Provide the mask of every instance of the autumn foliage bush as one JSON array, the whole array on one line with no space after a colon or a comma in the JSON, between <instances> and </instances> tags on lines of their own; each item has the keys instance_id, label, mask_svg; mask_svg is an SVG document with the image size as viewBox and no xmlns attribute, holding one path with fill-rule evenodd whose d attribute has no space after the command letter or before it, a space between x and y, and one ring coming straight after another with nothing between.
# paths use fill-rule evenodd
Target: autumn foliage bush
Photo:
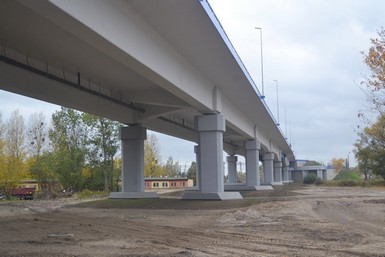
<instances>
[{"instance_id":1,"label":"autumn foliage bush","mask_svg":"<svg viewBox=\"0 0 385 257\"><path fill-rule=\"evenodd\" d=\"M306 184L315 184L315 183L317 180L317 176L313 174L309 174L305 176L304 179L303 183Z\"/></svg>"}]
</instances>

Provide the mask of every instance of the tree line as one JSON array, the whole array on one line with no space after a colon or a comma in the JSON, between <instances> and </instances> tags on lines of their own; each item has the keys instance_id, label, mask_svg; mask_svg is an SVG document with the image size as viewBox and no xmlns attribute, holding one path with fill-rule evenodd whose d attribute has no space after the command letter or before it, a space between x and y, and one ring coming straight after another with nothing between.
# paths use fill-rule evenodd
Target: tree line
<instances>
[{"instance_id":1,"label":"tree line","mask_svg":"<svg viewBox=\"0 0 385 257\"><path fill-rule=\"evenodd\" d=\"M367 179L372 176L380 176L385 179L385 31L383 28L378 33L378 38L371 38L371 45L367 53L363 52L364 62L369 68L371 72L370 76L365 77L361 84L369 102L370 106L370 113L376 115L376 118L373 122L364 112L360 112L358 115L363 121L365 125L364 127L358 127L358 139L354 145L355 147L354 152L358 162L358 167L365 177Z\"/></svg>"},{"instance_id":2,"label":"tree line","mask_svg":"<svg viewBox=\"0 0 385 257\"><path fill-rule=\"evenodd\" d=\"M37 181L40 189L44 189L44 185L54 182L59 184L59 188L71 191L79 191L85 189L93 190L118 191L121 177L121 169L119 127L123 124L105 118L63 107L54 113L48 123L43 113L35 113L30 116L27 123L18 110L13 111L8 120L3 121L0 112L0 189L6 196L10 196L12 189L18 186L21 181L33 179ZM164 165L161 160L159 142L154 134L150 134L145 142L145 177L176 176L186 176L195 177L195 162L191 166L188 172L183 173L179 164L170 157Z\"/></svg>"}]
</instances>

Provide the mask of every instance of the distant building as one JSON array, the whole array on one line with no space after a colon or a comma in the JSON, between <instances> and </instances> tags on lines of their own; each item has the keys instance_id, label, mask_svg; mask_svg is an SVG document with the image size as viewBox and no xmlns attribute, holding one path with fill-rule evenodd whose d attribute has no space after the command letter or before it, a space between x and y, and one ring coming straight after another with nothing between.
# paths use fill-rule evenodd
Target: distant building
<instances>
[{"instance_id":1,"label":"distant building","mask_svg":"<svg viewBox=\"0 0 385 257\"><path fill-rule=\"evenodd\" d=\"M34 188L36 192L40 191L49 192L54 192L60 189L58 182L56 181L50 180L52 181L42 181L41 183L41 187L40 187L38 182L34 179L30 179L26 180L21 180L17 187L18 188Z\"/></svg>"},{"instance_id":2,"label":"distant building","mask_svg":"<svg viewBox=\"0 0 385 257\"><path fill-rule=\"evenodd\" d=\"M327 171L327 167L314 161L304 160L297 160L292 163L291 164L291 180L295 182L303 182L304 177L305 177L310 174L313 174L325 182L328 178Z\"/></svg>"},{"instance_id":3,"label":"distant building","mask_svg":"<svg viewBox=\"0 0 385 257\"><path fill-rule=\"evenodd\" d=\"M37 191L39 190L39 186L38 185L37 180L36 180L30 179L32 180L21 180L19 184L18 183L17 188L33 188Z\"/></svg>"},{"instance_id":4,"label":"distant building","mask_svg":"<svg viewBox=\"0 0 385 257\"><path fill-rule=\"evenodd\" d=\"M193 181L192 179L177 177L148 177L150 178L145 178L145 188L148 189L158 189L173 188L177 189L178 188L182 188L193 187Z\"/></svg>"}]
</instances>

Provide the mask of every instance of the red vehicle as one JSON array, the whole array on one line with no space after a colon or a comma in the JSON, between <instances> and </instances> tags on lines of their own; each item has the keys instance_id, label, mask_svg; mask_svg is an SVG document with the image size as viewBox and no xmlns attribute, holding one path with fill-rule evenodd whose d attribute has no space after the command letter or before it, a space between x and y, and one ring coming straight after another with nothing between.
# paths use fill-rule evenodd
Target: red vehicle
<instances>
[{"instance_id":1,"label":"red vehicle","mask_svg":"<svg viewBox=\"0 0 385 257\"><path fill-rule=\"evenodd\" d=\"M32 200L34 196L35 192L35 188L16 188L11 191L11 195L21 200Z\"/></svg>"}]
</instances>

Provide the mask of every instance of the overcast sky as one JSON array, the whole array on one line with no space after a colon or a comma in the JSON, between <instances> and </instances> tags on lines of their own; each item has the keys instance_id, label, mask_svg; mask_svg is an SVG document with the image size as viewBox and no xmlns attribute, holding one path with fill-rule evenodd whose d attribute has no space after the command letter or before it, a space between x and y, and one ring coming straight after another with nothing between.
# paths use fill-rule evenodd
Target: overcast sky
<instances>
[{"instance_id":1,"label":"overcast sky","mask_svg":"<svg viewBox=\"0 0 385 257\"><path fill-rule=\"evenodd\" d=\"M246 67L261 91L261 80L260 31L254 27L261 27L263 35L264 85L265 98L273 114L277 118L277 92L274 80L278 80L280 124L282 130L287 136L292 144L297 159L309 159L328 163L333 157L346 158L350 152L351 163L353 163L353 144L357 137L354 129L360 122L357 117L358 110L366 109L367 104L365 96L357 86L363 78L369 72L363 62L361 51L368 51L371 37L377 37L377 32L384 24L385 2L381 0L259 0L208 0L212 8ZM12 110L18 109L27 116L32 113L43 111L49 117L58 107L0 91L0 106L4 121ZM184 164L194 160L193 144L185 141L172 141L170 137L157 134L164 162L170 156Z\"/></svg>"},{"instance_id":2,"label":"overcast sky","mask_svg":"<svg viewBox=\"0 0 385 257\"><path fill-rule=\"evenodd\" d=\"M346 158L350 151L350 161L353 162L352 146L356 139L355 127L360 123L357 117L358 110L367 109L366 98L358 86L369 71L363 62L362 51L367 51L370 44L370 38L377 36L377 32L384 24L385 2L380 0L314 0L310 1L300 0L240 0L236 1L226 0L208 0L236 50L261 91L260 44L260 31L254 27L262 27L264 72L264 89L267 102L273 114L277 117L276 85L274 80L278 81L280 125L283 132L287 131L297 159L310 159L328 163L333 157Z\"/></svg>"}]
</instances>

